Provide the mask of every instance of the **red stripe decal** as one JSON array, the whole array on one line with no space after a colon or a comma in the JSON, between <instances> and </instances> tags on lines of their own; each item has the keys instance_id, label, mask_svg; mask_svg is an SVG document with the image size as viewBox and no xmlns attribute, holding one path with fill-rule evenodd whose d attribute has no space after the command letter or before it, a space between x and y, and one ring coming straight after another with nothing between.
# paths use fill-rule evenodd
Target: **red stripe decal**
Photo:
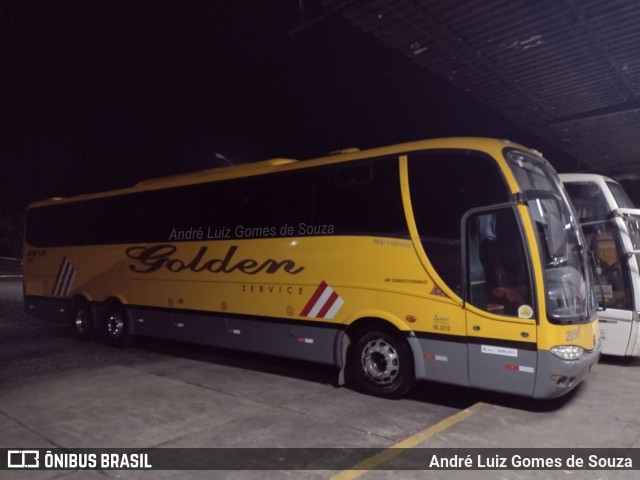
<instances>
[{"instance_id":1,"label":"red stripe decal","mask_svg":"<svg viewBox=\"0 0 640 480\"><path fill-rule=\"evenodd\" d=\"M327 285L323 280L314 293L311 298L300 313L300 316L308 316L308 314L322 294L327 287Z\"/></svg>"},{"instance_id":2,"label":"red stripe decal","mask_svg":"<svg viewBox=\"0 0 640 480\"><path fill-rule=\"evenodd\" d=\"M339 297L337 293L333 291L327 300L324 305L316 316L320 318L323 318Z\"/></svg>"}]
</instances>

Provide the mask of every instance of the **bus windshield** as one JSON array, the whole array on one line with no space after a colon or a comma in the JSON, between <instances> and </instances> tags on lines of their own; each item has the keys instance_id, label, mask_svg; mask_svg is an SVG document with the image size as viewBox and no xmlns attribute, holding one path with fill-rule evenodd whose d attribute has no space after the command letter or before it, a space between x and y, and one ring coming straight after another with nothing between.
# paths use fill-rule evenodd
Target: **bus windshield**
<instances>
[{"instance_id":1,"label":"bus windshield","mask_svg":"<svg viewBox=\"0 0 640 480\"><path fill-rule=\"evenodd\" d=\"M549 320L554 323L582 323L589 322L595 309L595 297L592 292L591 271L586 269L586 245L574 214L561 186L560 182L552 168L543 160L520 151L512 150L506 156L522 192L522 198L528 207L535 226L544 273L547 313Z\"/></svg>"},{"instance_id":2,"label":"bus windshield","mask_svg":"<svg viewBox=\"0 0 640 480\"><path fill-rule=\"evenodd\" d=\"M635 208L633 203L623 188L619 183L615 182L608 181L606 182L608 187L616 201L619 208Z\"/></svg>"}]
</instances>

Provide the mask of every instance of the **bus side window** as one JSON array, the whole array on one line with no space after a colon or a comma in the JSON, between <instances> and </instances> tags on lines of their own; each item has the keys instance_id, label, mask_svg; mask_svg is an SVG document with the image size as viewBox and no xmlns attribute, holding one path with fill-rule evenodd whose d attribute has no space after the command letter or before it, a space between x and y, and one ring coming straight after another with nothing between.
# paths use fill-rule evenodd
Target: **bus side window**
<instances>
[{"instance_id":1,"label":"bus side window","mask_svg":"<svg viewBox=\"0 0 640 480\"><path fill-rule=\"evenodd\" d=\"M474 214L469 217L466 224L467 238L467 272L468 298L471 304L488 312L513 316L520 316L519 307L525 305L532 308L532 290L527 258L525 254L521 236L514 212L511 208L503 208L492 211Z\"/></svg>"},{"instance_id":2,"label":"bus side window","mask_svg":"<svg viewBox=\"0 0 640 480\"><path fill-rule=\"evenodd\" d=\"M317 225L331 225L339 235L370 235L408 238L408 230L402 200L400 185L398 157L386 157L354 164L330 165L314 169L313 200L313 222Z\"/></svg>"}]
</instances>

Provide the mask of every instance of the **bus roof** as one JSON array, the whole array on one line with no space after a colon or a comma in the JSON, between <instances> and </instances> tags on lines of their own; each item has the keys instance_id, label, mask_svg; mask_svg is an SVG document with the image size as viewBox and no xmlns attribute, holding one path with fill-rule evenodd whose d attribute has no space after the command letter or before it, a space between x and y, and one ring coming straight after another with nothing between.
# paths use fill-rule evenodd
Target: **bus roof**
<instances>
[{"instance_id":1,"label":"bus roof","mask_svg":"<svg viewBox=\"0 0 640 480\"><path fill-rule=\"evenodd\" d=\"M297 162L299 160L283 158L272 159L244 164L232 165L209 169L156 178L143 180L135 184L135 187L173 184L177 183L181 180L188 180L197 179L203 177L219 176L229 171L236 173L244 171L251 172L268 169L270 167L276 167Z\"/></svg>"},{"instance_id":2,"label":"bus roof","mask_svg":"<svg viewBox=\"0 0 640 480\"><path fill-rule=\"evenodd\" d=\"M558 175L563 182L587 182L598 183L598 184L606 182L617 182L611 178L603 175L591 173L562 173Z\"/></svg>"},{"instance_id":3,"label":"bus roof","mask_svg":"<svg viewBox=\"0 0 640 480\"><path fill-rule=\"evenodd\" d=\"M508 140L501 140L493 138L473 137L451 137L444 138L421 140L363 150L351 148L336 151L324 156L300 161L288 158L276 158L244 164L226 166L174 175L143 180L130 187L114 190L79 195L71 197L56 197L32 203L28 208L52 205L62 203L81 201L103 197L133 193L138 191L153 190L172 187L271 173L275 171L302 168L326 164L345 162L422 150L445 149L465 149L491 152L497 155L506 146L519 148L537 155L541 153Z\"/></svg>"}]
</instances>

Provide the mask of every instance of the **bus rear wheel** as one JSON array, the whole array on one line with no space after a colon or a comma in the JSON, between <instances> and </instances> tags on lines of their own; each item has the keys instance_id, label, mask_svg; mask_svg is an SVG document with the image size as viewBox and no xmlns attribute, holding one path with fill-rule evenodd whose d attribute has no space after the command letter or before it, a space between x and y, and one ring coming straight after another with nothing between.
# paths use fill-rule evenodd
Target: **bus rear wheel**
<instances>
[{"instance_id":1,"label":"bus rear wheel","mask_svg":"<svg viewBox=\"0 0 640 480\"><path fill-rule=\"evenodd\" d=\"M106 306L104 317L104 329L108 343L117 347L125 347L131 345L131 339L129 332L128 318L124 309L121 305L113 303Z\"/></svg>"},{"instance_id":2,"label":"bus rear wheel","mask_svg":"<svg viewBox=\"0 0 640 480\"><path fill-rule=\"evenodd\" d=\"M355 343L350 347L349 364L352 378L358 389L367 394L393 399L401 398L411 390L415 383L414 367L412 353L406 341L397 334L381 330L369 330L357 336Z\"/></svg>"},{"instance_id":3,"label":"bus rear wheel","mask_svg":"<svg viewBox=\"0 0 640 480\"><path fill-rule=\"evenodd\" d=\"M93 319L93 314L89 304L85 299L75 300L72 309L72 327L76 337L82 340L92 340L95 336L95 329Z\"/></svg>"}]
</instances>

